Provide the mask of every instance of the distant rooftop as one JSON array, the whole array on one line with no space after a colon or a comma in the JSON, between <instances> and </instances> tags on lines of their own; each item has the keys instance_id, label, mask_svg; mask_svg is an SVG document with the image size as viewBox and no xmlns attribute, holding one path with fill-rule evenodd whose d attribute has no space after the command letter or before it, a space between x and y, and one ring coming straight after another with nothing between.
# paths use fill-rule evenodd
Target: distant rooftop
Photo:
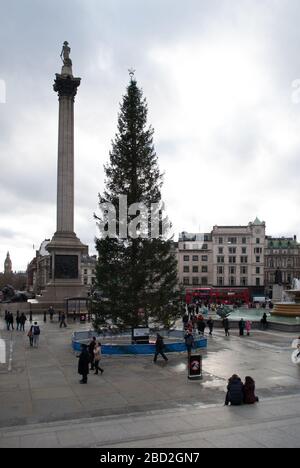
<instances>
[{"instance_id":1,"label":"distant rooftop","mask_svg":"<svg viewBox=\"0 0 300 468\"><path fill-rule=\"evenodd\" d=\"M208 242L212 240L212 234L210 233L193 233L181 232L183 233L179 234L179 242Z\"/></svg>"}]
</instances>

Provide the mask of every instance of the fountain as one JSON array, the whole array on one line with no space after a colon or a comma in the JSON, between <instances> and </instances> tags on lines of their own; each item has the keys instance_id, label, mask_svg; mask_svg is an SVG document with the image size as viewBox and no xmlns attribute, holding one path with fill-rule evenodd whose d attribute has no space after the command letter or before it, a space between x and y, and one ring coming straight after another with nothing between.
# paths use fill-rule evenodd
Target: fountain
<instances>
[{"instance_id":1,"label":"fountain","mask_svg":"<svg viewBox=\"0 0 300 468\"><path fill-rule=\"evenodd\" d=\"M284 291L283 298L283 302L277 303L272 311L272 315L276 316L291 317L295 318L300 317L300 279L293 279L293 285L291 290Z\"/></svg>"}]
</instances>

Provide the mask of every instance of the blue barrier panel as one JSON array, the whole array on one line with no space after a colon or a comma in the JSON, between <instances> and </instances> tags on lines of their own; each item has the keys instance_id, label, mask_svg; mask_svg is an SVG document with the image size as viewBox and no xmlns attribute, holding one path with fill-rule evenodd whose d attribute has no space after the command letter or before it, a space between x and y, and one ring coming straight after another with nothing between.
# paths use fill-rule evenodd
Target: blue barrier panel
<instances>
[{"instance_id":1,"label":"blue barrier panel","mask_svg":"<svg viewBox=\"0 0 300 468\"><path fill-rule=\"evenodd\" d=\"M150 355L154 354L156 349L154 344L144 345L132 345L102 345L101 351L103 355ZM187 351L186 346L184 342L180 342L178 343L172 343L166 344L164 352L168 353L179 353ZM207 338L203 338L195 341L197 350L198 349L207 347ZM73 350L79 352L81 351L81 346L82 342L78 342L73 339L72 344Z\"/></svg>"}]
</instances>

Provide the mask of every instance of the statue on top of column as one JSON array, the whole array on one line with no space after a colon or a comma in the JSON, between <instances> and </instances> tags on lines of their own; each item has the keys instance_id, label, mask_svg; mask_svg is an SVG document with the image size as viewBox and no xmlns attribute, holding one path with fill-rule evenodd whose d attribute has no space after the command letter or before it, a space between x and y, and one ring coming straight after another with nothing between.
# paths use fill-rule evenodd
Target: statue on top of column
<instances>
[{"instance_id":1,"label":"statue on top of column","mask_svg":"<svg viewBox=\"0 0 300 468\"><path fill-rule=\"evenodd\" d=\"M62 75L73 75L72 70L72 60L70 59L70 55L71 49L69 46L69 44L66 40L63 45L61 54L60 56L63 62Z\"/></svg>"}]
</instances>

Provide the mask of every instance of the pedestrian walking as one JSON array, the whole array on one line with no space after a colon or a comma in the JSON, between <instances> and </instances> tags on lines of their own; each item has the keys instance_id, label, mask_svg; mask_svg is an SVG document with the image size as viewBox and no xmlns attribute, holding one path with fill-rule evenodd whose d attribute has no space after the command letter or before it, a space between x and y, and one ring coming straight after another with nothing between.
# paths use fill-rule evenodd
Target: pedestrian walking
<instances>
[{"instance_id":1,"label":"pedestrian walking","mask_svg":"<svg viewBox=\"0 0 300 468\"><path fill-rule=\"evenodd\" d=\"M62 328L64 326L65 329L67 326L66 321L65 323L66 318L65 313L62 313L60 316L60 328Z\"/></svg>"},{"instance_id":2,"label":"pedestrian walking","mask_svg":"<svg viewBox=\"0 0 300 468\"><path fill-rule=\"evenodd\" d=\"M212 336L214 328L214 320L210 317L208 321L207 320L207 324L209 329L209 335Z\"/></svg>"},{"instance_id":3,"label":"pedestrian walking","mask_svg":"<svg viewBox=\"0 0 300 468\"><path fill-rule=\"evenodd\" d=\"M197 322L197 326L199 335L200 335L204 336L206 325L206 324L202 315L200 315Z\"/></svg>"},{"instance_id":4,"label":"pedestrian walking","mask_svg":"<svg viewBox=\"0 0 300 468\"><path fill-rule=\"evenodd\" d=\"M33 347L38 348L40 335L40 327L39 327L37 322L34 322L34 324L32 328L33 338Z\"/></svg>"},{"instance_id":5,"label":"pedestrian walking","mask_svg":"<svg viewBox=\"0 0 300 468\"><path fill-rule=\"evenodd\" d=\"M50 321L53 322L54 313L54 309L53 306L50 306L49 310L48 310L50 318Z\"/></svg>"},{"instance_id":6,"label":"pedestrian walking","mask_svg":"<svg viewBox=\"0 0 300 468\"><path fill-rule=\"evenodd\" d=\"M20 314L19 309L16 314L16 326L17 324L16 330L19 331L21 323L20 325Z\"/></svg>"},{"instance_id":7,"label":"pedestrian walking","mask_svg":"<svg viewBox=\"0 0 300 468\"><path fill-rule=\"evenodd\" d=\"M27 320L27 318L24 313L22 313L20 319L20 330L24 332L25 332L25 324Z\"/></svg>"},{"instance_id":8,"label":"pedestrian walking","mask_svg":"<svg viewBox=\"0 0 300 468\"><path fill-rule=\"evenodd\" d=\"M47 313L48 312L44 311L44 323L48 322L47 321Z\"/></svg>"},{"instance_id":9,"label":"pedestrian walking","mask_svg":"<svg viewBox=\"0 0 300 468\"><path fill-rule=\"evenodd\" d=\"M223 321L223 327L225 332L225 336L228 337L230 336L229 330L230 330L229 320L228 318L224 318Z\"/></svg>"},{"instance_id":10,"label":"pedestrian walking","mask_svg":"<svg viewBox=\"0 0 300 468\"><path fill-rule=\"evenodd\" d=\"M82 345L82 351L79 357L78 370L78 374L82 376L82 381L81 379L80 384L87 384L88 380L89 369L90 357L87 347L87 345Z\"/></svg>"},{"instance_id":11,"label":"pedestrian walking","mask_svg":"<svg viewBox=\"0 0 300 468\"><path fill-rule=\"evenodd\" d=\"M102 375L104 371L99 365L101 360L101 343L99 342L100 343L96 343L96 345L94 349L94 355L95 371L95 375L98 375L100 369L101 375Z\"/></svg>"},{"instance_id":12,"label":"pedestrian walking","mask_svg":"<svg viewBox=\"0 0 300 468\"><path fill-rule=\"evenodd\" d=\"M14 329L14 319L13 314L9 312L8 321L8 332L10 329L10 327L13 331Z\"/></svg>"},{"instance_id":13,"label":"pedestrian walking","mask_svg":"<svg viewBox=\"0 0 300 468\"><path fill-rule=\"evenodd\" d=\"M94 370L94 366L95 358L94 351L97 344L96 340L96 336L95 338L94 336L88 347L88 350L90 357L91 370Z\"/></svg>"},{"instance_id":14,"label":"pedestrian walking","mask_svg":"<svg viewBox=\"0 0 300 468\"><path fill-rule=\"evenodd\" d=\"M154 364L155 362L156 364L159 353L162 356L166 363L168 360L168 359L166 355L164 353L164 349L165 347L163 337L159 334L157 334L156 344L155 345L156 347L154 359Z\"/></svg>"},{"instance_id":15,"label":"pedestrian walking","mask_svg":"<svg viewBox=\"0 0 300 468\"><path fill-rule=\"evenodd\" d=\"M27 335L29 339L30 348L31 347L33 347L33 325L31 325L30 330L29 330Z\"/></svg>"},{"instance_id":16,"label":"pedestrian walking","mask_svg":"<svg viewBox=\"0 0 300 468\"><path fill-rule=\"evenodd\" d=\"M9 330L9 313L6 309L5 311L5 317L4 319L6 323L7 331Z\"/></svg>"},{"instance_id":17,"label":"pedestrian walking","mask_svg":"<svg viewBox=\"0 0 300 468\"><path fill-rule=\"evenodd\" d=\"M251 332L252 326L252 324L250 320L247 320L246 323L246 328L247 336L249 337Z\"/></svg>"},{"instance_id":18,"label":"pedestrian walking","mask_svg":"<svg viewBox=\"0 0 300 468\"><path fill-rule=\"evenodd\" d=\"M244 336L245 326L245 324L244 319L241 319L239 323L239 334L240 336Z\"/></svg>"},{"instance_id":19,"label":"pedestrian walking","mask_svg":"<svg viewBox=\"0 0 300 468\"><path fill-rule=\"evenodd\" d=\"M193 333L190 331L188 331L185 336L185 342L188 354L188 356L190 356L193 348L194 348L195 344L194 337L193 338Z\"/></svg>"}]
</instances>

